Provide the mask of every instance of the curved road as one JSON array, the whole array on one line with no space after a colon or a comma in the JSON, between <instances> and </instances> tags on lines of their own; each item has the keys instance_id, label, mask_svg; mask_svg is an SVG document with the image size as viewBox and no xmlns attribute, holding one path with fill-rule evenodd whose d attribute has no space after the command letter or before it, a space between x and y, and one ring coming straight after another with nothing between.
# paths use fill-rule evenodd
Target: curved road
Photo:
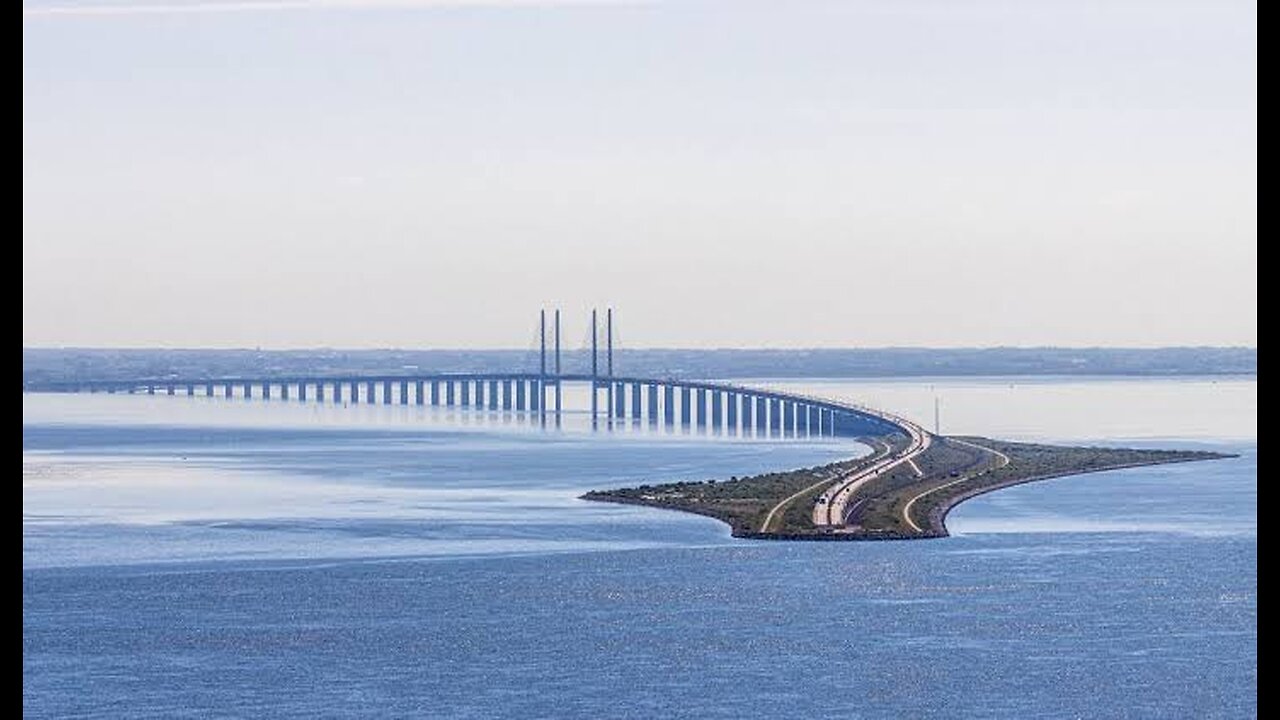
<instances>
[{"instance_id":1,"label":"curved road","mask_svg":"<svg viewBox=\"0 0 1280 720\"><path fill-rule=\"evenodd\" d=\"M923 491L910 498L904 506L902 512L904 521L916 532L923 532L923 528L914 521L911 516L911 509L918 500L930 494L968 480L987 469L983 469L975 473L970 473L960 478ZM1003 467L1009 464L1011 460L1006 454L996 450L955 438L948 438L949 441L968 446L997 456L998 463L996 469Z\"/></svg>"},{"instance_id":2,"label":"curved road","mask_svg":"<svg viewBox=\"0 0 1280 720\"><path fill-rule=\"evenodd\" d=\"M849 503L853 495L869 481L885 472L889 471L901 464L910 462L914 469L914 459L926 450L932 442L932 436L922 428L911 422L899 419L898 424L909 433L910 442L904 450L890 455L866 467L847 475L820 496L813 510L813 522L816 527L838 527L844 525Z\"/></svg>"}]
</instances>

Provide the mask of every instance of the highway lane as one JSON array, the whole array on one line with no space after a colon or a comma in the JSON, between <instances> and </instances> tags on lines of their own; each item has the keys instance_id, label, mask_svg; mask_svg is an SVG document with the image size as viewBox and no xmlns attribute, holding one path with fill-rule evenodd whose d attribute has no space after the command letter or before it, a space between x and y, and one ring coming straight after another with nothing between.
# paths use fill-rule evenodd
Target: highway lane
<instances>
[{"instance_id":1,"label":"highway lane","mask_svg":"<svg viewBox=\"0 0 1280 720\"><path fill-rule=\"evenodd\" d=\"M976 472L968 473L960 478L920 492L910 498L903 508L903 518L910 527L917 532L922 532L923 528L916 523L912 518L911 512L914 505L920 499L933 493L969 480L977 474L987 470L983 469ZM956 438L948 438L949 441L964 445L988 453L994 454L997 458L996 469L1009 465L1010 459L1005 453Z\"/></svg>"},{"instance_id":2,"label":"highway lane","mask_svg":"<svg viewBox=\"0 0 1280 720\"><path fill-rule=\"evenodd\" d=\"M862 469L849 474L822 494L815 505L813 519L815 526L837 527L844 525L848 505L856 492L871 480L903 463L910 462L926 450L932 442L932 436L922 428L910 422L899 421L900 425L910 434L910 442L904 450L890 455Z\"/></svg>"},{"instance_id":3,"label":"highway lane","mask_svg":"<svg viewBox=\"0 0 1280 720\"><path fill-rule=\"evenodd\" d=\"M815 526L825 526L831 524L828 512L830 497L833 492L829 490L816 501L812 510L812 521ZM870 441L879 445L871 456L866 459L874 463L891 452L891 447L886 443L880 440L873 439ZM844 483L854 478L862 470L855 468L842 474L836 479L836 483ZM811 487L787 499L784 504L812 489ZM824 482L831 483L830 479Z\"/></svg>"}]
</instances>

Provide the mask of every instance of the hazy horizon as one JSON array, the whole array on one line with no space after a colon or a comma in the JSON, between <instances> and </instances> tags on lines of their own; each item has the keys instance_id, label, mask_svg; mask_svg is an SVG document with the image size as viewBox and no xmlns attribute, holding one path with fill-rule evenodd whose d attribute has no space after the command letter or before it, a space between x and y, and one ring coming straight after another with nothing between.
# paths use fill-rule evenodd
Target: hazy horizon
<instances>
[{"instance_id":1,"label":"hazy horizon","mask_svg":"<svg viewBox=\"0 0 1280 720\"><path fill-rule=\"evenodd\" d=\"M746 352L867 351L907 350L917 351L1018 350L1120 350L1145 351L1205 349L1218 350L1257 350L1256 345L1173 345L1153 346L1045 345L937 346L886 345L882 346L715 346L690 347L670 346L620 346L615 348L615 352L650 351L683 351L697 352L742 351ZM310 351L369 352L387 351L436 352L527 352L530 346L455 347L447 346L416 347L404 346L266 346L170 346L166 345L128 346L94 345L24 345L23 350L41 351L74 350L99 351L187 351L306 352ZM563 353L590 352L586 345L562 346Z\"/></svg>"},{"instance_id":2,"label":"hazy horizon","mask_svg":"<svg viewBox=\"0 0 1280 720\"><path fill-rule=\"evenodd\" d=\"M364 3L297 0L105 2L23 2L23 346L37 348L527 348L540 307L564 307L566 347L581 347L591 305L617 307L620 346L639 348L1257 347L1256 6L1245 2L807 2L797 3L379 0Z\"/></svg>"}]
</instances>

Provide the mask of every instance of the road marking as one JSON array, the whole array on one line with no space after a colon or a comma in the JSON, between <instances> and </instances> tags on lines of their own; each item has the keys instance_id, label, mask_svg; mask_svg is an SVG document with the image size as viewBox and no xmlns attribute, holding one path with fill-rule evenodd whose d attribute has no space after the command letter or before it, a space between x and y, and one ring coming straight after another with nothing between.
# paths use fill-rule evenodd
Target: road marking
<instances>
[{"instance_id":1,"label":"road marking","mask_svg":"<svg viewBox=\"0 0 1280 720\"><path fill-rule=\"evenodd\" d=\"M827 477L789 496L773 507L767 515L761 526L761 532L767 532L769 526L772 522L776 514L785 506L800 496L817 488L824 484L831 482L833 478Z\"/></svg>"},{"instance_id":2,"label":"road marking","mask_svg":"<svg viewBox=\"0 0 1280 720\"><path fill-rule=\"evenodd\" d=\"M958 479L921 492L910 499L903 507L903 519L917 532L923 532L923 528L916 523L911 517L911 508L922 497L971 479L975 474L970 474ZM1012 462L1008 456L997 450L955 438L947 438L949 440L983 451L996 455L1001 461L995 469L1001 468Z\"/></svg>"},{"instance_id":3,"label":"road marking","mask_svg":"<svg viewBox=\"0 0 1280 720\"><path fill-rule=\"evenodd\" d=\"M909 432L910 444L900 455L892 455L852 475L831 494L827 503L826 526L843 525L846 507L853 494L872 479L882 473L890 471L897 466L912 459L927 450L931 443L932 437L921 428L907 421L901 421L898 425Z\"/></svg>"}]
</instances>

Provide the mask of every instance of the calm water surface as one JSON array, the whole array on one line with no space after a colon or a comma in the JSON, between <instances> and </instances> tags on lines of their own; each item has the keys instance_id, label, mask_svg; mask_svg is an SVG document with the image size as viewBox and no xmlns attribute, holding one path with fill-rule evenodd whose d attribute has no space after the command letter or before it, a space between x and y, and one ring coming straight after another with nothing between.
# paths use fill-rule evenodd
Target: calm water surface
<instances>
[{"instance_id":1,"label":"calm water surface","mask_svg":"<svg viewBox=\"0 0 1280 720\"><path fill-rule=\"evenodd\" d=\"M864 400L932 424L937 395L943 431L1017 438L1223 449L1241 454L1232 460L1103 473L1012 488L964 503L948 521L956 537L927 543L791 544L732 540L723 526L706 518L575 500L585 489L638 482L720 477L815 464L865 451L845 442L783 443L673 436L639 430L592 436L578 430L545 434L516 418L393 407L329 407L193 398L23 396L23 703L28 717L320 716L543 717L1251 717L1257 715L1257 380L941 379L760 383Z\"/></svg>"}]
</instances>

